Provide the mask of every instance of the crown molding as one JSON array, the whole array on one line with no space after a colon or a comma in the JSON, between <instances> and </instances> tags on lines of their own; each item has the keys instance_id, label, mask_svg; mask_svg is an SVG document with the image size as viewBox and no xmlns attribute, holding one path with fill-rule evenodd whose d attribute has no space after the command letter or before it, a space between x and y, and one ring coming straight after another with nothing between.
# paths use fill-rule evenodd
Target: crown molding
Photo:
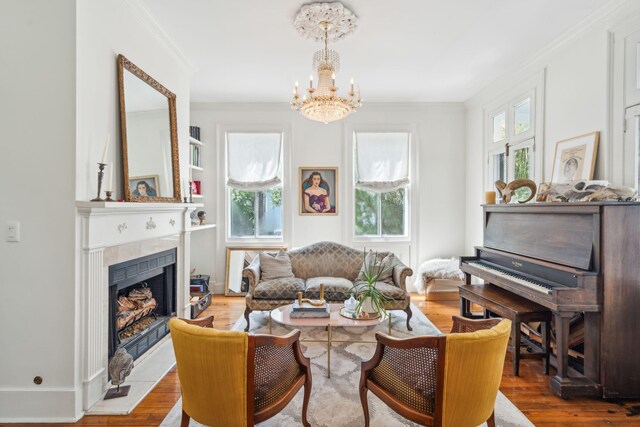
<instances>
[{"instance_id":1,"label":"crown molding","mask_svg":"<svg viewBox=\"0 0 640 427\"><path fill-rule=\"evenodd\" d=\"M157 38L163 42L189 74L195 73L198 69L168 33L163 28L153 15L143 0L130 0L124 1L130 8L135 16L155 34Z\"/></svg>"},{"instance_id":2,"label":"crown molding","mask_svg":"<svg viewBox=\"0 0 640 427\"><path fill-rule=\"evenodd\" d=\"M286 102L192 102L190 106L192 111L260 111L292 111L290 103ZM421 111L437 109L448 109L456 111L465 111L465 104L462 102L371 102L363 105L357 114L362 112L371 111L378 111L392 109L406 111Z\"/></svg>"}]
</instances>

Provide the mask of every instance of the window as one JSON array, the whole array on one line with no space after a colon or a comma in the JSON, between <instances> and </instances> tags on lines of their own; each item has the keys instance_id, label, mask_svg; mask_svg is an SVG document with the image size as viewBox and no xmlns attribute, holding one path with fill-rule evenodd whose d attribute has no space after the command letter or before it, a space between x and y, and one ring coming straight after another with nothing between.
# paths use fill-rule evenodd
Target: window
<instances>
[{"instance_id":1,"label":"window","mask_svg":"<svg viewBox=\"0 0 640 427\"><path fill-rule=\"evenodd\" d=\"M283 206L281 171L282 159L282 133L226 133L226 142L228 229L228 238L278 238L282 236Z\"/></svg>"},{"instance_id":2,"label":"window","mask_svg":"<svg viewBox=\"0 0 640 427\"><path fill-rule=\"evenodd\" d=\"M410 184L409 177L410 134L406 132L356 132L354 146L354 233L356 237L401 237L408 236L408 221Z\"/></svg>"},{"instance_id":3,"label":"window","mask_svg":"<svg viewBox=\"0 0 640 427\"><path fill-rule=\"evenodd\" d=\"M534 179L535 171L534 167L535 117L533 113L534 97L534 91L530 91L495 109L487 116L488 130L486 148L488 169L486 187L493 188L495 181L500 180L506 182L516 179L525 178ZM514 200L523 200L528 196L529 190L524 188L517 191Z\"/></svg>"}]
</instances>

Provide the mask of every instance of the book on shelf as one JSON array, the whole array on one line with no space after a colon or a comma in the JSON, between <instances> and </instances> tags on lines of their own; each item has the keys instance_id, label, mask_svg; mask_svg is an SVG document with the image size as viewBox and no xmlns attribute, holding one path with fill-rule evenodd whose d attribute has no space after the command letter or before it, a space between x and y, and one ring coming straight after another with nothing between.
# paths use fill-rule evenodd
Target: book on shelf
<instances>
[{"instance_id":1,"label":"book on shelf","mask_svg":"<svg viewBox=\"0 0 640 427\"><path fill-rule=\"evenodd\" d=\"M200 127L195 126L189 126L190 136L195 139L200 140Z\"/></svg>"}]
</instances>

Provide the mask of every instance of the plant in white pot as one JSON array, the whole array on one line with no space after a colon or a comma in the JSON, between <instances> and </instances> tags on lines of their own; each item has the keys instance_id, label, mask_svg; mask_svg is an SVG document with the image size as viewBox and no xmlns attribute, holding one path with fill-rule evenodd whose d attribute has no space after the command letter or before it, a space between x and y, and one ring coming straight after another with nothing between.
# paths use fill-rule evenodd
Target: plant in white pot
<instances>
[{"instance_id":1,"label":"plant in white pot","mask_svg":"<svg viewBox=\"0 0 640 427\"><path fill-rule=\"evenodd\" d=\"M385 264L378 260L378 256L377 252L371 252L369 258L365 250L364 255L363 267L359 275L359 279L354 286L349 290L356 294L359 301L355 313L361 317L376 317L388 314L384 307L384 302L391 299L386 296L377 288L377 284L382 276L394 267Z\"/></svg>"}]
</instances>

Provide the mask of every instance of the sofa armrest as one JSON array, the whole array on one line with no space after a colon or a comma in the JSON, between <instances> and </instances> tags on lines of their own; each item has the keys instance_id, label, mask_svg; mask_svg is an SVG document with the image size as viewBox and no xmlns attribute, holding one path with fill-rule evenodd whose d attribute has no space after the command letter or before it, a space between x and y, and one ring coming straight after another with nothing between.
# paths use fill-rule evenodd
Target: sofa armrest
<instances>
[{"instance_id":1,"label":"sofa armrest","mask_svg":"<svg viewBox=\"0 0 640 427\"><path fill-rule=\"evenodd\" d=\"M406 278L413 275L413 270L399 261L393 268L393 281L396 286L402 289L406 292Z\"/></svg>"},{"instance_id":2,"label":"sofa armrest","mask_svg":"<svg viewBox=\"0 0 640 427\"><path fill-rule=\"evenodd\" d=\"M244 268L242 272L242 277L248 278L249 282L249 288L248 293L252 294L257 284L260 280L260 257L256 256L248 267Z\"/></svg>"}]
</instances>

